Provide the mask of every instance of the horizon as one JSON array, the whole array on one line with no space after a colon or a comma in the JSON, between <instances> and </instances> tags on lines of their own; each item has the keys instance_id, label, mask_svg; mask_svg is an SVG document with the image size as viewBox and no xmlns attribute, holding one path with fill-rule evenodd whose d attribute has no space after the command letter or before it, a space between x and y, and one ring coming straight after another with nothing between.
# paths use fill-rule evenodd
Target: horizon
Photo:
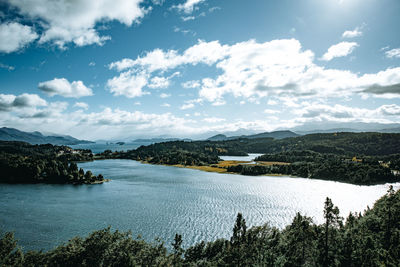
<instances>
[{"instance_id":1,"label":"horizon","mask_svg":"<svg viewBox=\"0 0 400 267\"><path fill-rule=\"evenodd\" d=\"M94 140L115 140L127 138L153 138L161 136L184 138L245 130L257 133L279 130L349 128L379 129L400 127L400 37L398 33L400 1L352 0L257 1L245 2L239 1L191 0L169 1L156 0L110 1L104 0L95 2L77 1L68 3L43 0L34 2L5 0L0 5L0 127L7 127L29 132L37 131L72 136L79 139Z\"/></svg>"}]
</instances>

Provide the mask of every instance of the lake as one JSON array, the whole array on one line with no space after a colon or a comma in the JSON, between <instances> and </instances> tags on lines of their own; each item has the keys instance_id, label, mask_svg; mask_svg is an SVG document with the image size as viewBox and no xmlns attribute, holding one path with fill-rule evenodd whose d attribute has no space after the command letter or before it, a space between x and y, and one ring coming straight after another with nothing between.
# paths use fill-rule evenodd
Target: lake
<instances>
[{"instance_id":1,"label":"lake","mask_svg":"<svg viewBox=\"0 0 400 267\"><path fill-rule=\"evenodd\" d=\"M24 249L49 249L77 235L85 236L92 231L111 225L113 229L130 230L136 235L141 234L146 240L151 241L160 236L167 244L171 243L175 233L183 234L184 246L191 245L202 240L213 240L217 238L230 236L237 213L242 212L249 226L268 223L281 228L290 223L297 211L312 217L315 222L323 222L323 202L328 195L340 209L342 216L347 216L350 211L362 211L387 191L389 185L360 186L328 181L286 177L261 176L257 177L214 173L182 168L144 164L130 160L104 160L79 164L79 166L96 174L101 173L113 181L100 185L48 185L44 184L28 185L14 185L0 184L0 229L7 231L14 231ZM399 188L400 184L395 184L395 189Z\"/></svg>"}]
</instances>

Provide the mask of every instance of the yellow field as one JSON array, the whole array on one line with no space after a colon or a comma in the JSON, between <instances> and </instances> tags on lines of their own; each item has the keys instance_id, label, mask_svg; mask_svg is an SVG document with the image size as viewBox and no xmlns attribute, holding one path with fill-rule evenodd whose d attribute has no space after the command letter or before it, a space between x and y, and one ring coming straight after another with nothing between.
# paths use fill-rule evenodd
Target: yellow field
<instances>
[{"instance_id":1,"label":"yellow field","mask_svg":"<svg viewBox=\"0 0 400 267\"><path fill-rule=\"evenodd\" d=\"M224 173L228 173L227 168L231 166L235 166L240 164L257 165L263 165L267 166L276 165L288 165L291 163L281 162L270 162L262 161L258 162L255 164L247 164L251 162L249 161L244 161L229 160L225 161L221 161L216 164L212 164L207 166L193 166L177 164L178 165L164 165L166 166L170 166L182 168L187 168L199 170L209 172ZM266 174L269 176L281 176L278 174ZM148 162L144 161L141 162L144 163L148 164Z\"/></svg>"},{"instance_id":2,"label":"yellow field","mask_svg":"<svg viewBox=\"0 0 400 267\"><path fill-rule=\"evenodd\" d=\"M276 165L290 165L290 163L284 162L280 162L264 161L258 161L258 164L267 166Z\"/></svg>"}]
</instances>

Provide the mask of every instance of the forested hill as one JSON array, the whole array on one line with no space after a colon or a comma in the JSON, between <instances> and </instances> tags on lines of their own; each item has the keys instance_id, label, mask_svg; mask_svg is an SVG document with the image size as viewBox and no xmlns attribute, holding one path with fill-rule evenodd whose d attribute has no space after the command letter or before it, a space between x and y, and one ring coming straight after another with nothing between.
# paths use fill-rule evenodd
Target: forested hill
<instances>
[{"instance_id":1,"label":"forested hill","mask_svg":"<svg viewBox=\"0 0 400 267\"><path fill-rule=\"evenodd\" d=\"M142 146L135 150L128 151L125 155L134 159L139 159L143 160L150 157L163 157L170 153L180 152L185 153L198 153L211 156L226 155L247 155L247 153L279 153L289 151L307 150L322 153L328 153L340 155L357 156L380 156L400 153L400 134L394 133L345 133L310 134L303 136L282 139L264 138L249 139L245 138L241 138L233 140L215 141L194 141L190 142L180 141L175 141L158 143L147 146Z\"/></svg>"},{"instance_id":2,"label":"forested hill","mask_svg":"<svg viewBox=\"0 0 400 267\"><path fill-rule=\"evenodd\" d=\"M66 146L54 146L50 144L42 145L33 145L23 142L14 142L0 141L0 183L57 183L62 184L66 183L79 184L86 184L101 183L105 180L101 175L95 176L89 171L85 172L82 168L78 170L77 164L74 161L85 161L92 160L93 156L90 150L74 150Z\"/></svg>"},{"instance_id":3,"label":"forested hill","mask_svg":"<svg viewBox=\"0 0 400 267\"><path fill-rule=\"evenodd\" d=\"M263 138L250 139L242 138L226 141L215 141L209 144L214 146L224 148L225 154L238 154L238 152L253 153L276 153L297 150L308 150L323 153L330 153L342 155L363 155L367 156L386 155L400 153L400 133L376 133L372 132L360 133L353 133L343 132L341 133L328 133L312 134L301 136L281 139ZM204 145L200 141L198 145Z\"/></svg>"},{"instance_id":4,"label":"forested hill","mask_svg":"<svg viewBox=\"0 0 400 267\"><path fill-rule=\"evenodd\" d=\"M105 151L94 158L117 158L138 160L156 164L192 166L207 166L209 171L237 173L247 175L257 175L272 174L289 175L301 177L332 180L357 184L377 184L400 181L400 134L386 133L347 133L338 133L314 134L278 140L271 138L259 138L255 139L241 138L235 140L217 141L194 141L190 142L178 141L158 143L125 152L117 152ZM220 156L224 155L239 156L244 156L248 153L261 153L265 155L256 158L257 164L235 163L219 164Z\"/></svg>"}]
</instances>

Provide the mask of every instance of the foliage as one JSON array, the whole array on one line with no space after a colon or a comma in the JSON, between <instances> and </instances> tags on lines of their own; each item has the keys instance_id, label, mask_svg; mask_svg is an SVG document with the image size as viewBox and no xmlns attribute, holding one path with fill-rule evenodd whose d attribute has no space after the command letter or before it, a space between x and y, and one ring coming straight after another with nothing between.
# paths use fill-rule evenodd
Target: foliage
<instances>
[{"instance_id":1,"label":"foliage","mask_svg":"<svg viewBox=\"0 0 400 267\"><path fill-rule=\"evenodd\" d=\"M22 142L0 142L0 170L2 174L0 178L0 182L11 183L57 183L62 184L66 183L79 184L87 184L105 181L102 175L95 176L90 171L84 172L83 169L78 170L77 164L72 161L91 160L93 156L90 150L74 150L65 146L54 146L49 144L45 145L32 145Z\"/></svg>"}]
</instances>

